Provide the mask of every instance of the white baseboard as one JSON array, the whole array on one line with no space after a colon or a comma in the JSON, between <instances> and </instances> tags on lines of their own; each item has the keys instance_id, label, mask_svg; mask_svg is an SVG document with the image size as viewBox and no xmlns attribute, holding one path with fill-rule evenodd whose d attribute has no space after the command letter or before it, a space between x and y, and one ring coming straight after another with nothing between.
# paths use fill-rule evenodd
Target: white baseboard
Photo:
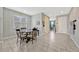
<instances>
[{"instance_id":1,"label":"white baseboard","mask_svg":"<svg viewBox=\"0 0 79 59\"><path fill-rule=\"evenodd\" d=\"M45 34L41 34L37 37L41 37Z\"/></svg>"},{"instance_id":2,"label":"white baseboard","mask_svg":"<svg viewBox=\"0 0 79 59\"><path fill-rule=\"evenodd\" d=\"M69 35L69 33L63 32L55 32L58 33L65 34Z\"/></svg>"},{"instance_id":3,"label":"white baseboard","mask_svg":"<svg viewBox=\"0 0 79 59\"><path fill-rule=\"evenodd\" d=\"M76 41L77 40L73 40L76 39L68 33L63 33L69 35L70 37L73 41L77 48L78 47L79 49L79 46ZM59 33L61 32L57 32L55 33Z\"/></svg>"},{"instance_id":4,"label":"white baseboard","mask_svg":"<svg viewBox=\"0 0 79 59\"><path fill-rule=\"evenodd\" d=\"M76 41L75 39L74 41L75 38L71 36L69 37L72 39L76 46L77 47L79 48L79 46Z\"/></svg>"},{"instance_id":5,"label":"white baseboard","mask_svg":"<svg viewBox=\"0 0 79 59\"><path fill-rule=\"evenodd\" d=\"M2 37L2 33L0 33L0 40L4 39Z\"/></svg>"},{"instance_id":6,"label":"white baseboard","mask_svg":"<svg viewBox=\"0 0 79 59\"><path fill-rule=\"evenodd\" d=\"M16 35L12 35L12 36L5 37L4 36L2 40L14 38L16 37Z\"/></svg>"},{"instance_id":7,"label":"white baseboard","mask_svg":"<svg viewBox=\"0 0 79 59\"><path fill-rule=\"evenodd\" d=\"M41 34L37 37L41 37L49 33L43 33Z\"/></svg>"}]
</instances>

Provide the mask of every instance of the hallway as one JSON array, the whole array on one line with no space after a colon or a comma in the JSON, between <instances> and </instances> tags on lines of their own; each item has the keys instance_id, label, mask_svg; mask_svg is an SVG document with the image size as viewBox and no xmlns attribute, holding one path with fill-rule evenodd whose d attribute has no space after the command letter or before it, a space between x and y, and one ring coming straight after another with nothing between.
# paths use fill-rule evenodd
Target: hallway
<instances>
[{"instance_id":1,"label":"hallway","mask_svg":"<svg viewBox=\"0 0 79 59\"><path fill-rule=\"evenodd\" d=\"M18 43L16 43L16 38L13 38L2 41L0 41L0 51L3 52L73 52L71 51L75 52L79 51L79 49L77 48L72 40L71 38L70 40L70 37L68 35L60 33L56 33L56 35L52 30L50 33L38 38L37 42L36 39L33 44L32 44L31 40L29 43L26 44L24 41L21 45Z\"/></svg>"}]
</instances>

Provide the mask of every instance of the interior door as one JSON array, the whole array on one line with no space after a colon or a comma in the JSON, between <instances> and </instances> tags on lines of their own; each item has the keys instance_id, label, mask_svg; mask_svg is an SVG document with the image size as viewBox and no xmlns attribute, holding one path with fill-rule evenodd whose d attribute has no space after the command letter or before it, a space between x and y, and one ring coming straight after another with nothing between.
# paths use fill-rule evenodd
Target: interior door
<instances>
[{"instance_id":1,"label":"interior door","mask_svg":"<svg viewBox=\"0 0 79 59\"><path fill-rule=\"evenodd\" d=\"M56 29L58 33L67 33L67 17L65 16L59 16L56 21L57 21L56 25L57 25Z\"/></svg>"},{"instance_id":2,"label":"interior door","mask_svg":"<svg viewBox=\"0 0 79 59\"><path fill-rule=\"evenodd\" d=\"M49 21L49 17L47 16L45 16L44 21L45 25L44 28L45 33L48 33L50 29L49 25L50 25Z\"/></svg>"}]
</instances>

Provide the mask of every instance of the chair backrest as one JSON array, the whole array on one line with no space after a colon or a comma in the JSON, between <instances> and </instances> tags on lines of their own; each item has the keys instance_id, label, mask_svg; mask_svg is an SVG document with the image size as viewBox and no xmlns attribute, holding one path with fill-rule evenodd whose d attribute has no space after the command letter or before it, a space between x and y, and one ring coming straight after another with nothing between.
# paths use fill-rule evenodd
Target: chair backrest
<instances>
[{"instance_id":1,"label":"chair backrest","mask_svg":"<svg viewBox=\"0 0 79 59\"><path fill-rule=\"evenodd\" d=\"M35 37L37 36L37 31L32 31L32 36Z\"/></svg>"},{"instance_id":2,"label":"chair backrest","mask_svg":"<svg viewBox=\"0 0 79 59\"><path fill-rule=\"evenodd\" d=\"M20 36L20 29L16 29L16 33L19 38Z\"/></svg>"},{"instance_id":3,"label":"chair backrest","mask_svg":"<svg viewBox=\"0 0 79 59\"><path fill-rule=\"evenodd\" d=\"M25 32L26 30L26 28L21 28L21 32Z\"/></svg>"},{"instance_id":4,"label":"chair backrest","mask_svg":"<svg viewBox=\"0 0 79 59\"><path fill-rule=\"evenodd\" d=\"M17 37L21 39L21 38L25 37L26 33L25 32L21 32L21 30L20 29L16 29L16 31Z\"/></svg>"}]
</instances>

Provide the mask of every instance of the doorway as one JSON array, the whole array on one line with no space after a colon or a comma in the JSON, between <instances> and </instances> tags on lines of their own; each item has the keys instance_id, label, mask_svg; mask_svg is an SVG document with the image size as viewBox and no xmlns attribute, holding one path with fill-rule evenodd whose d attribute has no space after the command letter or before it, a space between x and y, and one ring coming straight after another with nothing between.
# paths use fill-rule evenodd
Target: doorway
<instances>
[{"instance_id":1,"label":"doorway","mask_svg":"<svg viewBox=\"0 0 79 59\"><path fill-rule=\"evenodd\" d=\"M50 23L50 30L53 31L51 30L55 31L55 20L51 20Z\"/></svg>"}]
</instances>

